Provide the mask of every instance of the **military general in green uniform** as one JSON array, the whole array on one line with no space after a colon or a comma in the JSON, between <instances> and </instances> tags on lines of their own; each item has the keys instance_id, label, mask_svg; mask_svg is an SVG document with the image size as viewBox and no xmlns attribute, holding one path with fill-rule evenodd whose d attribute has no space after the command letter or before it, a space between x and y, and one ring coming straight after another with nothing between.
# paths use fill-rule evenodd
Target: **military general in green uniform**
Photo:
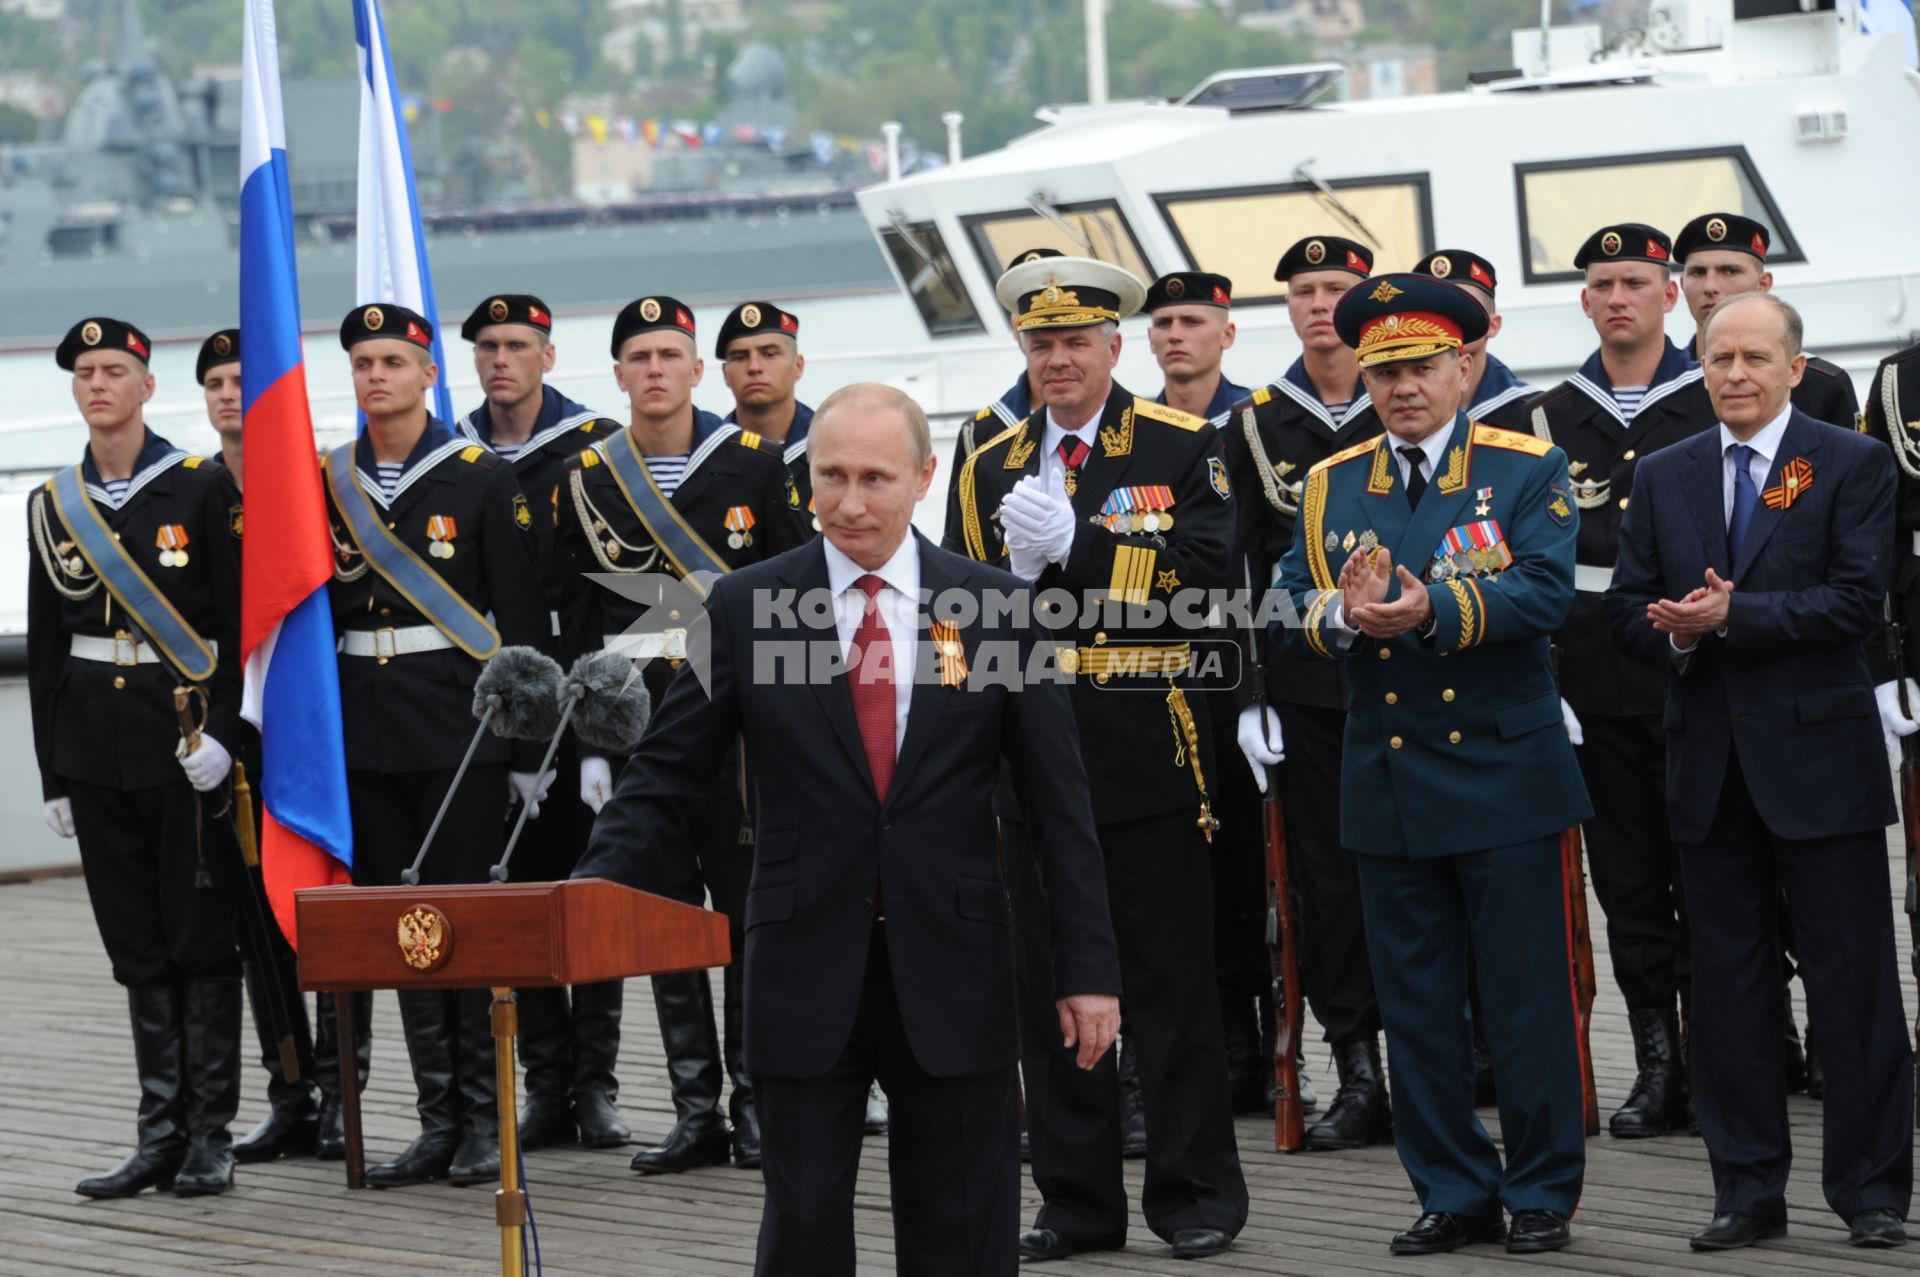
<instances>
[{"instance_id":1,"label":"military general in green uniform","mask_svg":"<svg viewBox=\"0 0 1920 1277\"><path fill-rule=\"evenodd\" d=\"M1396 1144L1424 1213L1392 1242L1396 1254L1432 1253L1505 1237L1510 1253L1563 1248L1585 1173L1581 1081L1571 993L1559 835L1591 810L1561 719L1548 645L1572 605L1576 518L1563 451L1539 439L1474 423L1462 410L1472 359L1462 349L1486 332L1486 311L1460 288L1422 275L1382 275L1350 290L1335 312L1335 329L1354 348L1387 434L1333 455L1310 470L1300 501L1300 522L1278 581L1300 613L1282 637L1294 651L1345 663L1348 706L1341 780L1341 843L1357 856L1369 954L1387 1035ZM1466 980L1470 952L1479 979L1497 1076L1505 1162L1475 1114Z\"/></svg>"}]
</instances>

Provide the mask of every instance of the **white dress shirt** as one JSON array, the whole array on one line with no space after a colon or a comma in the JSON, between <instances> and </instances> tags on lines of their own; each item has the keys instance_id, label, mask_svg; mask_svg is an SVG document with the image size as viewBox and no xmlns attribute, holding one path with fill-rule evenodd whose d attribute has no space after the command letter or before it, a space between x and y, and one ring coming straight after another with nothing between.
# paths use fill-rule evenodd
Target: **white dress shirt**
<instances>
[{"instance_id":1,"label":"white dress shirt","mask_svg":"<svg viewBox=\"0 0 1920 1277\"><path fill-rule=\"evenodd\" d=\"M1064 480L1066 466L1059 452L1059 444L1069 435L1092 448L1096 443L1097 429L1100 417L1098 413L1079 429L1070 431L1057 422L1048 408L1042 442L1041 481L1048 494L1061 499L1067 499Z\"/></svg>"},{"instance_id":2,"label":"white dress shirt","mask_svg":"<svg viewBox=\"0 0 1920 1277\"><path fill-rule=\"evenodd\" d=\"M874 599L890 635L895 686L895 753L897 758L906 730L914 681L918 634L918 599L921 576L918 543L910 531L892 557L873 573L886 583ZM856 631L865 613L867 595L856 583L869 572L822 536L831 590L834 596L837 634L843 658L848 658Z\"/></svg>"},{"instance_id":3,"label":"white dress shirt","mask_svg":"<svg viewBox=\"0 0 1920 1277\"><path fill-rule=\"evenodd\" d=\"M1750 472L1756 491L1764 490L1782 441L1793 407L1790 399L1779 414L1745 443L1755 454L1750 460ZM1744 441L1736 439L1725 423L1718 426L1723 462L1723 513L1730 529L1734 504L1735 462L1731 448Z\"/></svg>"}]
</instances>

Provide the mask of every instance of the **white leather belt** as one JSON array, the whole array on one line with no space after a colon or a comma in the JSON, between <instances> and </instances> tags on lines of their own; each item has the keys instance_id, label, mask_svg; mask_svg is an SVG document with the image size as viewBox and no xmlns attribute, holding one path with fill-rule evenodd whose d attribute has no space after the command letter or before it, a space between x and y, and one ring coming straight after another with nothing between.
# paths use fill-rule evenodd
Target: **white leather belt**
<instances>
[{"instance_id":1,"label":"white leather belt","mask_svg":"<svg viewBox=\"0 0 1920 1277\"><path fill-rule=\"evenodd\" d=\"M159 664L163 659L156 649L135 637L123 632L113 637L76 635L70 636L69 655L80 659L123 666ZM207 639L207 645L217 657L217 641Z\"/></svg>"},{"instance_id":2,"label":"white leather belt","mask_svg":"<svg viewBox=\"0 0 1920 1277\"><path fill-rule=\"evenodd\" d=\"M1576 591L1598 593L1604 593L1610 586L1613 579L1614 568L1576 564L1574 570L1574 582Z\"/></svg>"},{"instance_id":3,"label":"white leather belt","mask_svg":"<svg viewBox=\"0 0 1920 1277\"><path fill-rule=\"evenodd\" d=\"M685 660L687 656L687 633L685 629L676 628L660 632L603 636L603 652L621 656L643 663L661 657L674 662Z\"/></svg>"},{"instance_id":4,"label":"white leather belt","mask_svg":"<svg viewBox=\"0 0 1920 1277\"><path fill-rule=\"evenodd\" d=\"M378 658L383 661L402 655L452 649L457 645L434 625L402 627L386 627L370 631L349 629L339 637L338 651L349 656Z\"/></svg>"}]
</instances>

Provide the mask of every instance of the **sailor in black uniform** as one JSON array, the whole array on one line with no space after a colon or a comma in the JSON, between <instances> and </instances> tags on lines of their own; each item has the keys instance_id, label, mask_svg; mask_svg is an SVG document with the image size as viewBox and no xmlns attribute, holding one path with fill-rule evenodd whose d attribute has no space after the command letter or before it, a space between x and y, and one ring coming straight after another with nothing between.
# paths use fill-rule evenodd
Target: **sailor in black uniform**
<instances>
[{"instance_id":1,"label":"sailor in black uniform","mask_svg":"<svg viewBox=\"0 0 1920 1277\"><path fill-rule=\"evenodd\" d=\"M1463 349L1471 359L1470 383L1467 399L1467 413L1472 420L1510 430L1527 431L1530 402L1540 389L1520 380L1510 368L1486 349L1504 323L1496 305L1497 274L1490 260L1464 249L1443 249L1427 255L1413 267L1413 273L1433 276L1463 288L1480 303L1490 319L1486 334Z\"/></svg>"}]
</instances>

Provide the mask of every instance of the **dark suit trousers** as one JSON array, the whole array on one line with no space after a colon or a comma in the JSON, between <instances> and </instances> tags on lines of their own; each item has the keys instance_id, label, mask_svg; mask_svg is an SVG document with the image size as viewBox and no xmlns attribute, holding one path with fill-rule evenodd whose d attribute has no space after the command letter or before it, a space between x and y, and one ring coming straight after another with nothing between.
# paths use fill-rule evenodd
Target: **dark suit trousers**
<instances>
[{"instance_id":1,"label":"dark suit trousers","mask_svg":"<svg viewBox=\"0 0 1920 1277\"><path fill-rule=\"evenodd\" d=\"M1238 1157L1229 1104L1223 1034L1215 983L1209 849L1195 826L1196 809L1100 826L1128 1027L1138 1053L1149 1145L1141 1209L1151 1230L1165 1240L1181 1229L1204 1228L1237 1234L1247 1219L1248 1197ZM1019 866L1032 854L1013 849L1028 836L1024 825L1002 822L1012 881L1029 883L1014 900L1022 945L1022 1074L1026 1083L1033 1180L1045 1199L1034 1226L1055 1229L1083 1246L1123 1245L1129 1223L1121 1165L1119 1093L1113 1055L1086 1072L1060 1044L1044 901L1031 898L1032 874Z\"/></svg>"},{"instance_id":2,"label":"dark suit trousers","mask_svg":"<svg viewBox=\"0 0 1920 1277\"><path fill-rule=\"evenodd\" d=\"M1614 975L1628 1010L1672 1010L1678 997L1684 1010L1687 1004L1689 948L1682 878L1666 815L1665 733L1659 715L1605 716L1595 714L1581 718L1585 743L1575 750L1596 816L1584 825L1588 864L1596 895L1604 911Z\"/></svg>"},{"instance_id":3,"label":"dark suit trousers","mask_svg":"<svg viewBox=\"0 0 1920 1277\"><path fill-rule=\"evenodd\" d=\"M1882 832L1800 841L1777 838L1759 819L1736 758L1731 760L1707 841L1680 849L1693 915L1695 1000L1690 1044L1694 1103L1711 1158L1716 1191L1715 1214L1737 1210L1772 1220L1785 1218L1784 1195L1791 1159L1782 1053L1778 901L1784 889L1809 1002L1818 1015L1821 1055L1826 1072L1822 1182L1827 1201L1844 1220L1878 1207L1906 1216L1912 1189L1914 1076L1895 953L1885 842Z\"/></svg>"},{"instance_id":4,"label":"dark suit trousers","mask_svg":"<svg viewBox=\"0 0 1920 1277\"><path fill-rule=\"evenodd\" d=\"M875 925L855 1024L841 1058L821 1076L801 1079L762 1075L755 1078L762 1135L765 1191L756 1267L761 1277L851 1277L856 1265L853 1206L868 1089L877 1078L891 1103L889 1161L897 1272L904 1277L1009 1277L1017 1271L1019 1192L1017 1093L1013 1066L978 1076L934 1078L920 1066L904 1033L883 925Z\"/></svg>"},{"instance_id":5,"label":"dark suit trousers","mask_svg":"<svg viewBox=\"0 0 1920 1277\"><path fill-rule=\"evenodd\" d=\"M1584 1126L1580 1069L1575 1031L1563 875L1556 837L1464 855L1427 858L1357 855L1368 943L1387 1034L1395 1144L1423 1210L1483 1216L1541 1208L1570 1216L1578 1203L1584 1176ZM1475 965L1498 1084L1505 1164L1474 1109L1474 1081L1467 994L1469 948Z\"/></svg>"}]
</instances>

